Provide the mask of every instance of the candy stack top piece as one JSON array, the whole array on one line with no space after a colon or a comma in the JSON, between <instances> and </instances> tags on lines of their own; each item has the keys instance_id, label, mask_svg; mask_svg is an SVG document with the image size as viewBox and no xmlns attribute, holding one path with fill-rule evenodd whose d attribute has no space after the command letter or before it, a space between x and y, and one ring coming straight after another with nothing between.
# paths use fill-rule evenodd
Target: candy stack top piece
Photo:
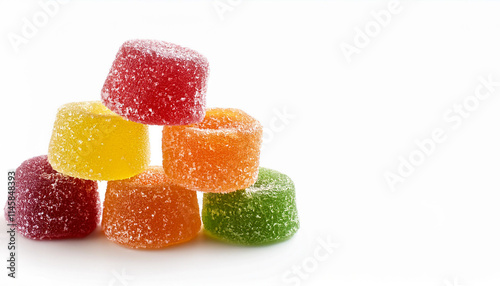
<instances>
[{"instance_id":1,"label":"candy stack top piece","mask_svg":"<svg viewBox=\"0 0 500 286\"><path fill-rule=\"evenodd\" d=\"M206 96L206 85L209 73L209 64L205 57L194 50L163 41L149 40L131 40L126 42L120 47L104 85L101 93L102 101L108 108L120 115L132 121L150 125L184 125L199 122L205 117Z\"/></svg>"}]
</instances>

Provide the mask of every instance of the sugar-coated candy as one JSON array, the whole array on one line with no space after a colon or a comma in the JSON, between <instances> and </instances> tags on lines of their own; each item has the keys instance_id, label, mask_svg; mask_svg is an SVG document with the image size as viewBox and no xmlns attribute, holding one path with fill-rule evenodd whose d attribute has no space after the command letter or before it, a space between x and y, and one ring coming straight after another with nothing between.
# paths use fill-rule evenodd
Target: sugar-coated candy
<instances>
[{"instance_id":1,"label":"sugar-coated candy","mask_svg":"<svg viewBox=\"0 0 500 286\"><path fill-rule=\"evenodd\" d=\"M98 101L90 102L79 102L66 104L59 108L54 125L53 131L49 146L48 159L53 168L61 173L75 177L93 180L117 180L131 177L145 170L149 164L150 151L148 126L126 120L108 109Z\"/></svg>"},{"instance_id":2,"label":"sugar-coated candy","mask_svg":"<svg viewBox=\"0 0 500 286\"><path fill-rule=\"evenodd\" d=\"M152 125L182 125L194 123L201 121L205 114L206 98L206 84L209 73L209 65L207 59L196 51L167 42L152 40L131 40L124 43L119 50L103 87L101 94L103 103L114 112L132 121Z\"/></svg>"},{"instance_id":3,"label":"sugar-coated candy","mask_svg":"<svg viewBox=\"0 0 500 286\"><path fill-rule=\"evenodd\" d=\"M248 188L229 193L205 193L203 199L202 218L205 231L209 236L228 242L245 245L257 245L268 244L285 240L291 237L299 229L299 222L295 199L295 188L291 179L286 175L270 169L260 168L258 179L255 184Z\"/></svg>"},{"instance_id":4,"label":"sugar-coated candy","mask_svg":"<svg viewBox=\"0 0 500 286\"><path fill-rule=\"evenodd\" d=\"M72 177L59 173L53 169L47 160L47 156L43 155L26 160L15 171L15 191L14 208L9 208L8 200L5 209L5 215L7 222L16 224L17 232L28 238L38 240L44 240L85 237L95 229L100 220L100 206L97 182Z\"/></svg>"},{"instance_id":5,"label":"sugar-coated candy","mask_svg":"<svg viewBox=\"0 0 500 286\"><path fill-rule=\"evenodd\" d=\"M195 237L200 232L201 222L196 192L171 184L166 177L162 168L155 165L142 173L129 179L108 182L103 209L102 229L109 240L124 246L132 248L142 248L147 249L160 248L188 241Z\"/></svg>"},{"instance_id":6,"label":"sugar-coated candy","mask_svg":"<svg viewBox=\"0 0 500 286\"><path fill-rule=\"evenodd\" d=\"M262 139L262 126L258 121L239 109L212 108L207 110L205 118L202 122L185 126L164 126L162 142L163 158L163 165L166 175L176 184L192 190L206 192L229 192L248 187L256 181L258 173L260 150Z\"/></svg>"}]
</instances>

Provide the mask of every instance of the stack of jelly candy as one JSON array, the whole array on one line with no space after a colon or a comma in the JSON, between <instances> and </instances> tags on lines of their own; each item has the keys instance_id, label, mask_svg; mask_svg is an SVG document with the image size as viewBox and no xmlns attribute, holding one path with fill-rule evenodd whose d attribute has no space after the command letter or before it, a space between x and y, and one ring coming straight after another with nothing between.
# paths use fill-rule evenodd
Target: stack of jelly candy
<instances>
[{"instance_id":1,"label":"stack of jelly candy","mask_svg":"<svg viewBox=\"0 0 500 286\"><path fill-rule=\"evenodd\" d=\"M230 108L206 108L206 97L209 66L207 59L196 51L167 42L151 40L130 40L120 47L101 92L101 101L77 102L66 104L58 109L47 156L39 156L25 161L16 170L15 217L6 205L5 218L17 224L17 230L25 237L39 240L83 237L91 233L100 222L101 212L96 180L108 181L102 213L102 230L109 240L126 247L147 249L160 248L189 241L198 235L202 224L208 236L222 241L245 245L262 245L286 240L299 229L294 184L288 176L270 169L259 167L259 161L263 130L260 123L242 110ZM163 166L150 166L148 125L163 125L162 144ZM196 192L204 192L202 210L200 215Z\"/></svg>"}]
</instances>

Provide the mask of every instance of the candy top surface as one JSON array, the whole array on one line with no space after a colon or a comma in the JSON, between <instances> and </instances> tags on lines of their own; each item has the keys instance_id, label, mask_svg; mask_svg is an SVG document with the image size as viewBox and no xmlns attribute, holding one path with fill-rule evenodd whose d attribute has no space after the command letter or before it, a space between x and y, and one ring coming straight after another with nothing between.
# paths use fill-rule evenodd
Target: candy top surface
<instances>
[{"instance_id":1,"label":"candy top surface","mask_svg":"<svg viewBox=\"0 0 500 286\"><path fill-rule=\"evenodd\" d=\"M258 129L262 129L260 122L241 110L232 108L208 108L205 117L202 122L189 125L185 128L212 133L220 132L224 133L233 131L242 132L254 132Z\"/></svg>"},{"instance_id":2,"label":"candy top surface","mask_svg":"<svg viewBox=\"0 0 500 286\"><path fill-rule=\"evenodd\" d=\"M67 114L72 115L73 113L87 116L111 118L121 119L123 118L110 110L99 101L87 101L85 102L75 102L66 104L60 107L58 111L59 114Z\"/></svg>"},{"instance_id":3,"label":"candy top surface","mask_svg":"<svg viewBox=\"0 0 500 286\"><path fill-rule=\"evenodd\" d=\"M36 184L36 179L41 178L50 181L62 182L66 181L72 183L79 179L69 176L63 174L58 172L52 168L48 161L48 155L42 155L40 156L34 157L23 162L16 170L16 180L20 181L22 180L29 183L31 182ZM82 179L82 181L87 181L85 180Z\"/></svg>"},{"instance_id":4,"label":"candy top surface","mask_svg":"<svg viewBox=\"0 0 500 286\"><path fill-rule=\"evenodd\" d=\"M165 185L169 184L168 179L164 172L163 168L159 166L150 166L143 172L131 178L117 181L109 181L114 186L143 187L152 187L161 185Z\"/></svg>"},{"instance_id":5,"label":"candy top surface","mask_svg":"<svg viewBox=\"0 0 500 286\"><path fill-rule=\"evenodd\" d=\"M294 184L292 180L286 175L274 170L266 168L260 167L259 171L258 180L251 186L245 189L244 191L247 195L251 195L256 192L264 194L265 192L270 194L276 192L286 191L294 189Z\"/></svg>"},{"instance_id":6,"label":"candy top surface","mask_svg":"<svg viewBox=\"0 0 500 286\"><path fill-rule=\"evenodd\" d=\"M230 193L236 196L240 196L244 197L249 198L256 195L268 197L276 197L280 196L285 193L295 194L295 187L293 181L286 175L277 171L271 169L260 167L257 181L251 186L245 189Z\"/></svg>"},{"instance_id":7,"label":"candy top surface","mask_svg":"<svg viewBox=\"0 0 500 286\"><path fill-rule=\"evenodd\" d=\"M222 195L217 193L205 193L204 197L208 199L221 200L231 200L247 202L248 199L263 198L272 200L284 197L293 198L295 197L295 187L293 181L287 175L271 169L260 167L257 181L252 186L233 192L229 192Z\"/></svg>"},{"instance_id":8,"label":"candy top surface","mask_svg":"<svg viewBox=\"0 0 500 286\"><path fill-rule=\"evenodd\" d=\"M129 57L133 57L133 52L135 51L142 55L146 54L156 58L162 58L177 59L181 61L193 61L198 62L202 65L207 65L208 67L205 57L191 49L184 47L171 43L163 41L142 39L136 39L127 41L122 45L121 49L128 52Z\"/></svg>"}]
</instances>

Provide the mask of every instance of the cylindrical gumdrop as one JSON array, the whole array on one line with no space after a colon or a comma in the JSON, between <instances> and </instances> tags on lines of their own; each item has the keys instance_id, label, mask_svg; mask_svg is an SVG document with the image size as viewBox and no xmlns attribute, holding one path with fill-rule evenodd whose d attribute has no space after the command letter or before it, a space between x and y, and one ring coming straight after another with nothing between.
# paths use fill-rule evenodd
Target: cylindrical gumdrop
<instances>
[{"instance_id":1,"label":"cylindrical gumdrop","mask_svg":"<svg viewBox=\"0 0 500 286\"><path fill-rule=\"evenodd\" d=\"M93 180L117 180L131 177L145 170L149 164L150 151L148 126L126 120L112 112L98 101L84 102L71 103L64 105L58 110L49 147L48 159L53 168L62 173L75 177Z\"/></svg>"},{"instance_id":2,"label":"cylindrical gumdrop","mask_svg":"<svg viewBox=\"0 0 500 286\"><path fill-rule=\"evenodd\" d=\"M200 231L201 223L196 192L169 183L161 167L149 167L146 171L130 179L108 182L103 209L102 229L109 240L124 246L132 248L142 248L147 249L160 248L188 241L195 237Z\"/></svg>"},{"instance_id":3,"label":"cylindrical gumdrop","mask_svg":"<svg viewBox=\"0 0 500 286\"><path fill-rule=\"evenodd\" d=\"M240 110L236 109L213 108L207 110L205 118L202 122L185 126L165 126L163 130L162 146L163 152L163 165L166 175L176 184L192 190L206 192L229 192L248 187L256 181L258 173L260 150L262 139L262 126L257 120Z\"/></svg>"},{"instance_id":4,"label":"cylindrical gumdrop","mask_svg":"<svg viewBox=\"0 0 500 286\"><path fill-rule=\"evenodd\" d=\"M258 179L255 184L248 188L234 192L221 194L215 193L205 193L203 199L202 218L205 231L209 236L228 242L245 245L257 245L268 244L285 240L291 237L299 229L299 222L295 199L295 186L288 176L270 169L260 168Z\"/></svg>"},{"instance_id":5,"label":"cylindrical gumdrop","mask_svg":"<svg viewBox=\"0 0 500 286\"><path fill-rule=\"evenodd\" d=\"M93 231L99 222L100 214L100 207L97 182L71 177L57 172L50 166L46 155L32 158L25 161L15 170L15 194L14 205L6 204L5 215L8 222L16 224L17 232L30 239L43 240L85 237Z\"/></svg>"},{"instance_id":6,"label":"cylindrical gumdrop","mask_svg":"<svg viewBox=\"0 0 500 286\"><path fill-rule=\"evenodd\" d=\"M151 40L131 40L124 43L119 50L103 87L101 94L103 103L114 112L132 121L152 125L182 125L200 122L205 114L206 98L206 84L209 73L209 65L207 59L196 51L167 42Z\"/></svg>"}]
</instances>

